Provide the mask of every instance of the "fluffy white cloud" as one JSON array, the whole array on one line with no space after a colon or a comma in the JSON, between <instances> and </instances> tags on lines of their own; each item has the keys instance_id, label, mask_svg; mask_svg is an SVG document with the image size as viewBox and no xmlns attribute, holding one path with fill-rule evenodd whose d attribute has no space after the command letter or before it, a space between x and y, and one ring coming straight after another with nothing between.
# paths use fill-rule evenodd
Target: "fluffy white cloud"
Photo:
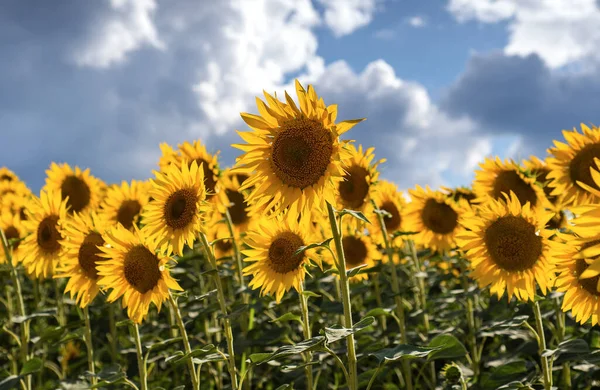
<instances>
[{"instance_id":1,"label":"fluffy white cloud","mask_svg":"<svg viewBox=\"0 0 600 390\"><path fill-rule=\"evenodd\" d=\"M527 55L535 52L552 68L560 67L591 56L596 57L597 48L600 43L600 32L596 27L600 21L600 8L595 0L573 0L569 1L551 0L449 0L448 9L460 22L475 20L486 23L493 23L501 21L508 21L510 34L508 43L505 49L505 54Z\"/></svg>"},{"instance_id":2,"label":"fluffy white cloud","mask_svg":"<svg viewBox=\"0 0 600 390\"><path fill-rule=\"evenodd\" d=\"M324 17L326 25L333 31L334 35L338 37L350 34L357 29L370 23L372 19L373 15L376 10L376 0L318 0L325 8Z\"/></svg>"},{"instance_id":3,"label":"fluffy white cloud","mask_svg":"<svg viewBox=\"0 0 600 390\"><path fill-rule=\"evenodd\" d=\"M418 28L425 27L426 23L425 19L422 17L418 16L414 16L408 19L408 24L412 26L413 27Z\"/></svg>"}]
</instances>

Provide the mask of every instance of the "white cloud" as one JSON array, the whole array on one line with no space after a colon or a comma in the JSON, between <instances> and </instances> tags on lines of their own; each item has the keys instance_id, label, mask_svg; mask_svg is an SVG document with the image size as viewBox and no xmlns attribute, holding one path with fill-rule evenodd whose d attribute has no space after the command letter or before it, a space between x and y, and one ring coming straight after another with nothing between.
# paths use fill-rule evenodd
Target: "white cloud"
<instances>
[{"instance_id":1,"label":"white cloud","mask_svg":"<svg viewBox=\"0 0 600 390\"><path fill-rule=\"evenodd\" d=\"M426 26L426 22L424 18L420 16L414 16L408 19L408 24L412 26L412 27L419 28L424 27Z\"/></svg>"},{"instance_id":2,"label":"white cloud","mask_svg":"<svg viewBox=\"0 0 600 390\"><path fill-rule=\"evenodd\" d=\"M332 30L335 36L339 37L350 34L357 29L370 23L376 8L376 0L318 0L325 8L324 16L326 25Z\"/></svg>"},{"instance_id":3,"label":"white cloud","mask_svg":"<svg viewBox=\"0 0 600 390\"><path fill-rule=\"evenodd\" d=\"M597 48L600 43L600 31L596 27L600 22L600 10L595 0L573 0L569 1L555 0L449 0L448 9L460 22L475 20L486 23L493 23L501 21L508 21L510 34L508 43L504 50L506 54L526 55L535 53L542 57L549 66L553 68L561 67L577 61L583 60L589 56L597 56Z\"/></svg>"}]
</instances>

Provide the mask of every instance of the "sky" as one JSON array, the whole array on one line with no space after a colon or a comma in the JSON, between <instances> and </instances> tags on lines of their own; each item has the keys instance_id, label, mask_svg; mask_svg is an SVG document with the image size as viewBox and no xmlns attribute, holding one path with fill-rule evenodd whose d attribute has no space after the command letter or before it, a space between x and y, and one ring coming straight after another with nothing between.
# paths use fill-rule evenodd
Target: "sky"
<instances>
[{"instance_id":1,"label":"sky","mask_svg":"<svg viewBox=\"0 0 600 390\"><path fill-rule=\"evenodd\" d=\"M543 158L554 140L562 140L561 131L585 124L599 124L600 92L600 0L198 0L58 0L54 1L2 0L0 4L0 165L14 170L36 193L42 187L50 162L64 162L84 168L109 183L151 177L160 156L159 144L202 140L211 152L220 151L221 166L231 166L239 153L229 145L241 141L235 130L247 130L238 113L256 113L255 98L265 91L293 91L293 79L312 85L328 104L339 104L339 119L368 118L348 133L359 145L374 146L377 158L386 158L381 175L406 190L417 185L442 186L470 185L476 165L489 155L520 160L534 154Z\"/></svg>"}]
</instances>

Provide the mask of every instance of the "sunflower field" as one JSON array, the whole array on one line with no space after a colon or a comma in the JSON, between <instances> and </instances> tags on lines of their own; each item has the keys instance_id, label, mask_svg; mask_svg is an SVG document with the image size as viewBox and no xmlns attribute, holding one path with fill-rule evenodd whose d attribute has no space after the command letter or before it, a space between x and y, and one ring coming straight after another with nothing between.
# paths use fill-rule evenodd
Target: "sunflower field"
<instances>
[{"instance_id":1,"label":"sunflower field","mask_svg":"<svg viewBox=\"0 0 600 390\"><path fill-rule=\"evenodd\" d=\"M240 132L236 165L224 169L201 141L186 142L175 147L160 144L162 154L151 180L106 184L86 170L55 162L47 169L46 184L37 195L7 167L0 168L0 289L0 389L289 389L600 389L600 218L600 128L585 125L563 132L564 138L549 148L546 159L532 157L525 161L487 159L480 164L471 188L416 188L401 193L395 184L379 178L378 170L386 161L376 158L374 149L352 141L351 129L364 119L337 120L337 105L326 105L313 89L296 82L296 97L264 94L264 100L256 98L257 112L240 114L248 128Z\"/></svg>"}]
</instances>

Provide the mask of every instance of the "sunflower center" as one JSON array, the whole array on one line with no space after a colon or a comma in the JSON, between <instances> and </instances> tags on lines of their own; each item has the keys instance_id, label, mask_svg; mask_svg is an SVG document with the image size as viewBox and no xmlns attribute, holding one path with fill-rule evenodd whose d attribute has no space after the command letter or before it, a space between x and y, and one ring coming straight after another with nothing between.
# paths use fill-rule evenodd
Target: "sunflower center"
<instances>
[{"instance_id":1,"label":"sunflower center","mask_svg":"<svg viewBox=\"0 0 600 390\"><path fill-rule=\"evenodd\" d=\"M63 200L68 196L67 206L69 206L71 212L79 212L85 208L90 202L90 189L86 183L79 177L72 175L66 177L62 183L61 188Z\"/></svg>"},{"instance_id":2,"label":"sunflower center","mask_svg":"<svg viewBox=\"0 0 600 390\"><path fill-rule=\"evenodd\" d=\"M248 179L249 177L248 175L244 174L237 174L235 175L237 179L240 186L244 183L244 181Z\"/></svg>"},{"instance_id":3,"label":"sunflower center","mask_svg":"<svg viewBox=\"0 0 600 390\"><path fill-rule=\"evenodd\" d=\"M594 158L600 158L600 143L596 144L591 144L587 145L578 152L571 161L569 165L569 174L573 183L579 181L595 189L600 189L600 188L594 181L590 172L590 167L597 168L594 162Z\"/></svg>"},{"instance_id":4,"label":"sunflower center","mask_svg":"<svg viewBox=\"0 0 600 390\"><path fill-rule=\"evenodd\" d=\"M354 268L366 262L368 253L367 248L364 242L359 238L352 236L344 236L342 239L344 254L346 262L346 268L349 269Z\"/></svg>"},{"instance_id":5,"label":"sunflower center","mask_svg":"<svg viewBox=\"0 0 600 390\"><path fill-rule=\"evenodd\" d=\"M401 217L400 212L394 203L390 201L385 201L379 208L389 213L391 216L384 216L384 222L386 229L389 233L393 232L399 229L401 224Z\"/></svg>"},{"instance_id":6,"label":"sunflower center","mask_svg":"<svg viewBox=\"0 0 600 390\"><path fill-rule=\"evenodd\" d=\"M202 167L204 176L204 182L207 194L206 195L207 199L211 197L215 194L216 182L214 174L210 168L209 163L205 160L201 158L194 159L199 167L202 163ZM191 166L191 161L190 164Z\"/></svg>"},{"instance_id":7,"label":"sunflower center","mask_svg":"<svg viewBox=\"0 0 600 390\"><path fill-rule=\"evenodd\" d=\"M128 251L124 258L124 276L128 283L140 293L143 294L153 289L158 283L162 276L159 266L159 261L158 257L143 245L136 245Z\"/></svg>"},{"instance_id":8,"label":"sunflower center","mask_svg":"<svg viewBox=\"0 0 600 390\"><path fill-rule=\"evenodd\" d=\"M333 150L333 141L331 133L319 122L305 117L301 117L287 121L281 126L281 130L275 137L272 144L271 167L278 178L286 185L302 189L315 184L323 177L330 163Z\"/></svg>"},{"instance_id":9,"label":"sunflower center","mask_svg":"<svg viewBox=\"0 0 600 390\"><path fill-rule=\"evenodd\" d=\"M19 211L19 215L21 220L23 221L28 219L27 214L25 212L25 207L21 207Z\"/></svg>"},{"instance_id":10,"label":"sunflower center","mask_svg":"<svg viewBox=\"0 0 600 390\"><path fill-rule=\"evenodd\" d=\"M510 195L510 191L513 191L522 205L526 205L524 204L529 201L533 208L537 202L537 196L532 186L522 179L516 171L510 170L506 170L499 173L496 177L493 184L492 195L496 200L506 200L502 194Z\"/></svg>"},{"instance_id":11,"label":"sunflower center","mask_svg":"<svg viewBox=\"0 0 600 390\"><path fill-rule=\"evenodd\" d=\"M20 238L19 232L15 227L11 225L4 230L4 233L7 240L8 241L12 239L16 239ZM17 250L18 246L19 248L20 241L16 241L13 245L13 250Z\"/></svg>"},{"instance_id":12,"label":"sunflower center","mask_svg":"<svg viewBox=\"0 0 600 390\"><path fill-rule=\"evenodd\" d=\"M428 199L425 203L421 215L423 223L427 229L439 234L447 234L453 232L458 224L458 213L450 206L443 202L439 202L434 199Z\"/></svg>"},{"instance_id":13,"label":"sunflower center","mask_svg":"<svg viewBox=\"0 0 600 390\"><path fill-rule=\"evenodd\" d=\"M233 245L231 241L229 240L218 240L215 245L217 249L219 249L221 252L226 253L232 249L233 247Z\"/></svg>"},{"instance_id":14,"label":"sunflower center","mask_svg":"<svg viewBox=\"0 0 600 390\"><path fill-rule=\"evenodd\" d=\"M121 204L117 212L117 221L123 225L127 229L131 229L133 226L135 217L138 216L141 210L141 204L136 200L124 200Z\"/></svg>"},{"instance_id":15,"label":"sunflower center","mask_svg":"<svg viewBox=\"0 0 600 390\"><path fill-rule=\"evenodd\" d=\"M44 251L48 253L53 253L58 251L62 247L59 241L62 237L57 228L58 224L59 217L55 215L51 215L46 217L39 223L37 231L37 243L40 248Z\"/></svg>"},{"instance_id":16,"label":"sunflower center","mask_svg":"<svg viewBox=\"0 0 600 390\"><path fill-rule=\"evenodd\" d=\"M492 260L501 268L506 271L513 272L524 271L532 268L542 254L542 238L536 234L536 227L521 217L509 215L501 217L490 225L485 232L485 241L488 252Z\"/></svg>"},{"instance_id":17,"label":"sunflower center","mask_svg":"<svg viewBox=\"0 0 600 390\"><path fill-rule=\"evenodd\" d=\"M550 195L554 189L548 185L549 180L546 176L550 173L550 169L543 167L545 168L537 168L531 172L536 176L536 181L543 185L543 189L546 196L549 201L553 203L557 200L557 196Z\"/></svg>"},{"instance_id":18,"label":"sunflower center","mask_svg":"<svg viewBox=\"0 0 600 390\"><path fill-rule=\"evenodd\" d=\"M276 236L269 247L268 258L270 267L275 273L284 274L297 270L303 262L304 258L304 252L294 256L294 252L300 247L304 245L303 240L297 234L290 232L284 232Z\"/></svg>"},{"instance_id":19,"label":"sunflower center","mask_svg":"<svg viewBox=\"0 0 600 390\"><path fill-rule=\"evenodd\" d=\"M192 222L197 210L197 203L198 197L195 191L191 188L185 188L176 191L170 195L165 204L164 209L166 224L173 229L182 229L188 226Z\"/></svg>"},{"instance_id":20,"label":"sunflower center","mask_svg":"<svg viewBox=\"0 0 600 390\"><path fill-rule=\"evenodd\" d=\"M229 211L233 225L239 225L244 223L248 220L248 216L246 212L246 205L244 201L244 196L239 192L227 189L226 194L229 200L233 204L229 207Z\"/></svg>"},{"instance_id":21,"label":"sunflower center","mask_svg":"<svg viewBox=\"0 0 600 390\"><path fill-rule=\"evenodd\" d=\"M465 191L460 191L460 190L456 192L455 192L454 196L457 201L463 199L461 200L465 200L469 203L476 199L476 195L474 193Z\"/></svg>"},{"instance_id":22,"label":"sunflower center","mask_svg":"<svg viewBox=\"0 0 600 390\"><path fill-rule=\"evenodd\" d=\"M356 209L360 208L364 203L369 190L369 184L367 180L369 173L364 167L353 165L347 169L347 172L344 176L344 180L339 185L339 190L340 196L345 207Z\"/></svg>"},{"instance_id":23,"label":"sunflower center","mask_svg":"<svg viewBox=\"0 0 600 390\"><path fill-rule=\"evenodd\" d=\"M84 239L78 253L78 261L86 276L91 279L96 280L98 276L96 266L97 262L104 260L102 257L98 256L102 251L97 246L103 246L105 242L101 235L96 232L90 232Z\"/></svg>"},{"instance_id":24,"label":"sunflower center","mask_svg":"<svg viewBox=\"0 0 600 390\"><path fill-rule=\"evenodd\" d=\"M0 176L0 181L9 181L9 182L13 180L14 179L10 176L6 174L2 174L4 175Z\"/></svg>"}]
</instances>

